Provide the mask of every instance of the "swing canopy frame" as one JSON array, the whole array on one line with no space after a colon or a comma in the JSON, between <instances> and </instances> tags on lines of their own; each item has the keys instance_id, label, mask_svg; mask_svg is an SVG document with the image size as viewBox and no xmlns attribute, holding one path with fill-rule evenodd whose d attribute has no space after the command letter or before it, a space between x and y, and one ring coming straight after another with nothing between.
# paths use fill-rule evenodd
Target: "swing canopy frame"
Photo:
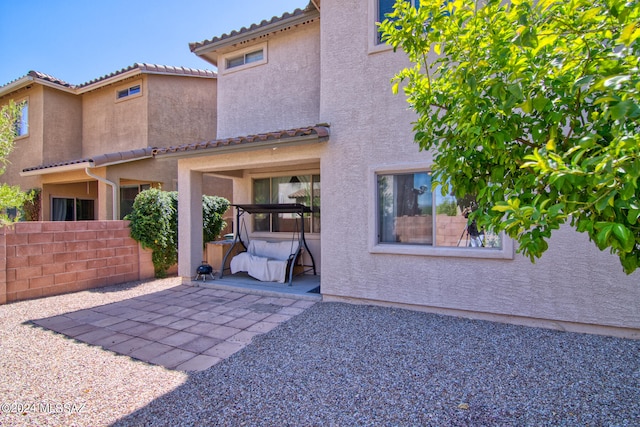
<instances>
[{"instance_id":1,"label":"swing canopy frame","mask_svg":"<svg viewBox=\"0 0 640 427\"><path fill-rule=\"evenodd\" d=\"M235 204L231 206L236 207L236 219L235 226L236 230L233 242L223 258L222 265L220 271L220 278L222 278L224 273L224 268L228 258L238 243L243 246L245 252L249 249L242 237L242 224L244 224L244 214L296 214L296 227L293 232L292 239L292 249L293 247L297 233L298 241L295 251L290 254L289 271L289 286L292 286L293 274L295 263L304 247L309 256L312 264L310 266L302 265L311 269L303 269L300 275L312 270L314 275L316 275L316 265L312 254L306 242L304 230L304 215L314 212L310 207L299 203L292 203L288 204ZM245 230L247 241L249 238L248 233L245 226Z\"/></svg>"}]
</instances>

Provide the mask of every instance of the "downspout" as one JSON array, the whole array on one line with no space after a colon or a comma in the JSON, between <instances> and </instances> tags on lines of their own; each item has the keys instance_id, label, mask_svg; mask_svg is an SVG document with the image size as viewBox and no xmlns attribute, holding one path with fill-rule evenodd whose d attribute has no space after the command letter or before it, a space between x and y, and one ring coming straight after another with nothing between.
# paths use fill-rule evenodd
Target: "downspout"
<instances>
[{"instance_id":1,"label":"downspout","mask_svg":"<svg viewBox=\"0 0 640 427\"><path fill-rule=\"evenodd\" d=\"M117 204L118 198L118 186L117 184L102 177L96 175L92 173L88 167L85 168L85 172L88 176L93 178L112 187L112 219L117 221L118 217L118 208Z\"/></svg>"}]
</instances>

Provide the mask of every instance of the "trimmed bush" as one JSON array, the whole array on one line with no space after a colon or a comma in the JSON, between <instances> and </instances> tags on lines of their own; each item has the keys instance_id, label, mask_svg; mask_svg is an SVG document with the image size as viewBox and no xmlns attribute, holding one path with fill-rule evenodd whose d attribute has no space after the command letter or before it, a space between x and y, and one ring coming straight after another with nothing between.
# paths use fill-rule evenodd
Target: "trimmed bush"
<instances>
[{"instance_id":1,"label":"trimmed bush","mask_svg":"<svg viewBox=\"0 0 640 427\"><path fill-rule=\"evenodd\" d=\"M156 277L165 277L168 269L177 263L178 257L178 222L177 211L178 199L177 192L169 192L156 189L149 189L138 194L134 202L132 212L124 218L130 221L131 237L140 243L144 249L152 249L152 259ZM221 197L204 195L203 200L203 234L204 242L215 240L226 225L222 217L230 205L229 201Z\"/></svg>"}]
</instances>

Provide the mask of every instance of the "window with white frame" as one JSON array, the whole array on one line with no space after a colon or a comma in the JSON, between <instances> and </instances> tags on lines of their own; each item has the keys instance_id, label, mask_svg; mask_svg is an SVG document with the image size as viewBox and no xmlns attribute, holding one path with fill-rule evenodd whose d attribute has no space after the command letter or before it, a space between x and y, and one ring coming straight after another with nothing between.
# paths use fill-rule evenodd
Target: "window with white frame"
<instances>
[{"instance_id":1,"label":"window with white frame","mask_svg":"<svg viewBox=\"0 0 640 427\"><path fill-rule=\"evenodd\" d=\"M130 86L123 89L120 89L116 91L116 99L119 100L137 95L141 95L141 84L137 84Z\"/></svg>"},{"instance_id":2,"label":"window with white frame","mask_svg":"<svg viewBox=\"0 0 640 427\"><path fill-rule=\"evenodd\" d=\"M253 204L285 204L298 203L312 208L312 214L304 215L305 232L320 233L320 175L293 175L253 179ZM291 232L296 230L298 219L297 214L253 214L253 221L254 232Z\"/></svg>"},{"instance_id":3,"label":"window with white frame","mask_svg":"<svg viewBox=\"0 0 640 427\"><path fill-rule=\"evenodd\" d=\"M227 69L236 67L251 63L260 61L264 59L264 53L262 49L250 52L231 58L227 58L226 63L226 67Z\"/></svg>"},{"instance_id":4,"label":"window with white frame","mask_svg":"<svg viewBox=\"0 0 640 427\"><path fill-rule=\"evenodd\" d=\"M221 66L222 70L227 71L234 71L246 68L263 64L267 62L267 43L262 43L262 44L227 54L222 57Z\"/></svg>"},{"instance_id":5,"label":"window with white frame","mask_svg":"<svg viewBox=\"0 0 640 427\"><path fill-rule=\"evenodd\" d=\"M29 131L29 105L28 100L24 100L16 104L19 110L19 114L16 119L15 126L15 133L16 137L20 137L28 135Z\"/></svg>"},{"instance_id":6,"label":"window with white frame","mask_svg":"<svg viewBox=\"0 0 640 427\"><path fill-rule=\"evenodd\" d=\"M502 236L478 228L474 222L468 219L469 214L477 207L474 196L459 200L452 195L442 195L439 185L433 193L431 175L426 171L401 173L380 173L376 175L377 191L377 244L426 245L436 247L462 247L488 249L502 249Z\"/></svg>"}]
</instances>

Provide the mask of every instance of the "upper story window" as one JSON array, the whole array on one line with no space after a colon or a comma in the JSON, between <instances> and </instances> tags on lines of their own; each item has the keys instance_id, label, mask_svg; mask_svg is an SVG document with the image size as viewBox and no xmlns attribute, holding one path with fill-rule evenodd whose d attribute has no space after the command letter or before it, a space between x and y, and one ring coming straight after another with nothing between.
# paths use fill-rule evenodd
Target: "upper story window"
<instances>
[{"instance_id":1,"label":"upper story window","mask_svg":"<svg viewBox=\"0 0 640 427\"><path fill-rule=\"evenodd\" d=\"M385 20L387 14L393 12L396 0L374 0L376 3L376 20L375 24L376 36L376 43L381 45L382 41L381 38L381 34L379 33L377 24ZM406 0L404 1L411 2L412 6L419 5L419 0Z\"/></svg>"},{"instance_id":2,"label":"upper story window","mask_svg":"<svg viewBox=\"0 0 640 427\"><path fill-rule=\"evenodd\" d=\"M249 47L240 51L235 51L226 55L224 55L221 62L223 71L234 71L251 67L263 64L267 62L267 44L265 43L260 44L262 45Z\"/></svg>"},{"instance_id":3,"label":"upper story window","mask_svg":"<svg viewBox=\"0 0 640 427\"><path fill-rule=\"evenodd\" d=\"M139 81L134 83L127 86L121 86L116 89L116 101L124 100L134 98L132 97L137 97L142 95L142 85L141 81Z\"/></svg>"},{"instance_id":4,"label":"upper story window","mask_svg":"<svg viewBox=\"0 0 640 427\"><path fill-rule=\"evenodd\" d=\"M17 104L20 111L15 123L15 131L16 137L27 136L29 132L28 116L29 118L29 105L28 100L23 100Z\"/></svg>"},{"instance_id":5,"label":"upper story window","mask_svg":"<svg viewBox=\"0 0 640 427\"><path fill-rule=\"evenodd\" d=\"M264 56L264 51L261 49L251 52L235 57L227 59L226 66L227 69L263 60Z\"/></svg>"},{"instance_id":6,"label":"upper story window","mask_svg":"<svg viewBox=\"0 0 640 427\"><path fill-rule=\"evenodd\" d=\"M141 93L141 87L140 85L136 85L126 89L120 90L117 93L117 98L119 99L127 97L133 95Z\"/></svg>"}]
</instances>

